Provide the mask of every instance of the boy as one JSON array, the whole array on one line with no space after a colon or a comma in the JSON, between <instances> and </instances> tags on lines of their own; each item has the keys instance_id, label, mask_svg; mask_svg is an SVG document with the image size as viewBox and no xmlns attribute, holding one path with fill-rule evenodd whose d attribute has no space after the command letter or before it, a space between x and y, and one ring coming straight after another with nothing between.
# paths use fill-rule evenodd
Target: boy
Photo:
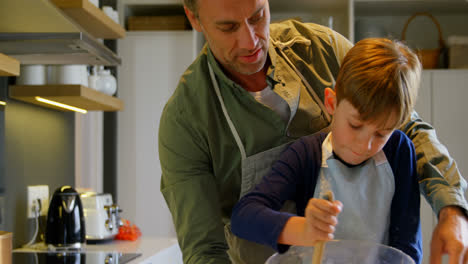
<instances>
[{"instance_id":1,"label":"boy","mask_svg":"<svg viewBox=\"0 0 468 264\"><path fill-rule=\"evenodd\" d=\"M334 239L366 240L384 244L400 249L420 264L421 258L421 239L419 215L419 195L414 146L408 137L397 129L408 118L415 104L421 73L421 66L416 55L401 43L385 39L364 39L357 43L346 55L335 85L335 91L329 88L325 90L325 105L329 114L333 115L330 134L321 133L301 138L284 151L267 176L248 194L243 197L234 208L231 221L232 232L239 237L270 246L282 254L291 245L313 246L317 241ZM296 203L297 215L279 211L287 199ZM327 191L333 191L336 200L332 202L320 199Z\"/></svg>"}]
</instances>

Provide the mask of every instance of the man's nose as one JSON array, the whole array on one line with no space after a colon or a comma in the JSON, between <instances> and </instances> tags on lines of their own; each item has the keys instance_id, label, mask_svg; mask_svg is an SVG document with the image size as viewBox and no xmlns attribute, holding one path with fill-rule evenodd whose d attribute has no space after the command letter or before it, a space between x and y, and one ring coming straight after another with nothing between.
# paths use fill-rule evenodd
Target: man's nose
<instances>
[{"instance_id":1,"label":"man's nose","mask_svg":"<svg viewBox=\"0 0 468 264\"><path fill-rule=\"evenodd\" d=\"M256 47L258 42L258 38L256 35L254 26L251 25L247 23L242 27L239 36L238 44L239 42L239 48L249 50L254 50Z\"/></svg>"}]
</instances>

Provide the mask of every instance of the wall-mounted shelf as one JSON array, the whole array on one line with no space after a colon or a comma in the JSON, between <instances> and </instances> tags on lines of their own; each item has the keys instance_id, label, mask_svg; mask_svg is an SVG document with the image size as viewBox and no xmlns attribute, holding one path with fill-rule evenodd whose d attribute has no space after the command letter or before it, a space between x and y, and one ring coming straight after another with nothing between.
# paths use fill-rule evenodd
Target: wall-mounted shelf
<instances>
[{"instance_id":1,"label":"wall-mounted shelf","mask_svg":"<svg viewBox=\"0 0 468 264\"><path fill-rule=\"evenodd\" d=\"M355 4L355 11L357 16L374 16L385 15L389 16L402 15L411 15L417 12L428 12L434 15L449 15L458 14L465 15L468 10L468 2L464 0L354 0Z\"/></svg>"},{"instance_id":2,"label":"wall-mounted shelf","mask_svg":"<svg viewBox=\"0 0 468 264\"><path fill-rule=\"evenodd\" d=\"M20 65L19 61L13 58L8 56L1 53L0 54L0 76L18 76L20 72Z\"/></svg>"},{"instance_id":3,"label":"wall-mounted shelf","mask_svg":"<svg viewBox=\"0 0 468 264\"><path fill-rule=\"evenodd\" d=\"M67 110L37 101L34 97L38 96L50 100L91 111L118 111L123 109L123 102L118 98L105 94L84 86L78 85L24 85L20 86L10 86L10 97L19 100L30 103L63 111L67 111Z\"/></svg>"},{"instance_id":4,"label":"wall-mounted shelf","mask_svg":"<svg viewBox=\"0 0 468 264\"><path fill-rule=\"evenodd\" d=\"M92 35L97 38L112 39L121 38L125 37L125 29L106 15L104 12L87 0L51 0L53 4L54 4Z\"/></svg>"}]
</instances>

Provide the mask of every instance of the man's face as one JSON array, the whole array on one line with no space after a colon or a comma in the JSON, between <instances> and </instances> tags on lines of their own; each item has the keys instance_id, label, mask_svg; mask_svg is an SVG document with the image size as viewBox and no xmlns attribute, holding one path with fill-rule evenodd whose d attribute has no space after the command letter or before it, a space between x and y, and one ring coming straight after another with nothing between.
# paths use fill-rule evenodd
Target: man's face
<instances>
[{"instance_id":1,"label":"man's face","mask_svg":"<svg viewBox=\"0 0 468 264\"><path fill-rule=\"evenodd\" d=\"M268 0L198 0L198 19L193 16L188 15L193 27L197 30L203 33L214 55L217 59L227 71L234 74L238 73L242 74L249 75L259 72L265 64L267 57L269 33L269 27L270 17Z\"/></svg>"},{"instance_id":2,"label":"man's face","mask_svg":"<svg viewBox=\"0 0 468 264\"><path fill-rule=\"evenodd\" d=\"M360 119L360 115L357 109L347 100L341 100L333 114L333 119L331 127L332 131L332 143L334 152L343 160L350 164L356 165L361 163L370 158L380 151L384 146L393 132L396 121L396 115L393 111L389 113L388 119L383 122L365 122Z\"/></svg>"}]
</instances>

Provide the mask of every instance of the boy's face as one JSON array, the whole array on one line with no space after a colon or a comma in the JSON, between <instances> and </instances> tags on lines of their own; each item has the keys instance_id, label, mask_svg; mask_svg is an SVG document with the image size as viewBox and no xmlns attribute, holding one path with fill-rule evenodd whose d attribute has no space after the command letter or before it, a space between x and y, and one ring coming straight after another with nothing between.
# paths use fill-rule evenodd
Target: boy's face
<instances>
[{"instance_id":1,"label":"boy's face","mask_svg":"<svg viewBox=\"0 0 468 264\"><path fill-rule=\"evenodd\" d=\"M372 157L382 149L388 140L394 130L394 126L397 120L394 111L389 111L389 115L382 117L387 119L383 122L367 121L365 122L360 119L360 115L356 108L348 101L344 99L336 106L336 96L334 102L328 99L330 95L326 96L325 104L329 113L333 116L331 127L332 135L332 144L334 152L343 160L350 164L357 165Z\"/></svg>"}]
</instances>

